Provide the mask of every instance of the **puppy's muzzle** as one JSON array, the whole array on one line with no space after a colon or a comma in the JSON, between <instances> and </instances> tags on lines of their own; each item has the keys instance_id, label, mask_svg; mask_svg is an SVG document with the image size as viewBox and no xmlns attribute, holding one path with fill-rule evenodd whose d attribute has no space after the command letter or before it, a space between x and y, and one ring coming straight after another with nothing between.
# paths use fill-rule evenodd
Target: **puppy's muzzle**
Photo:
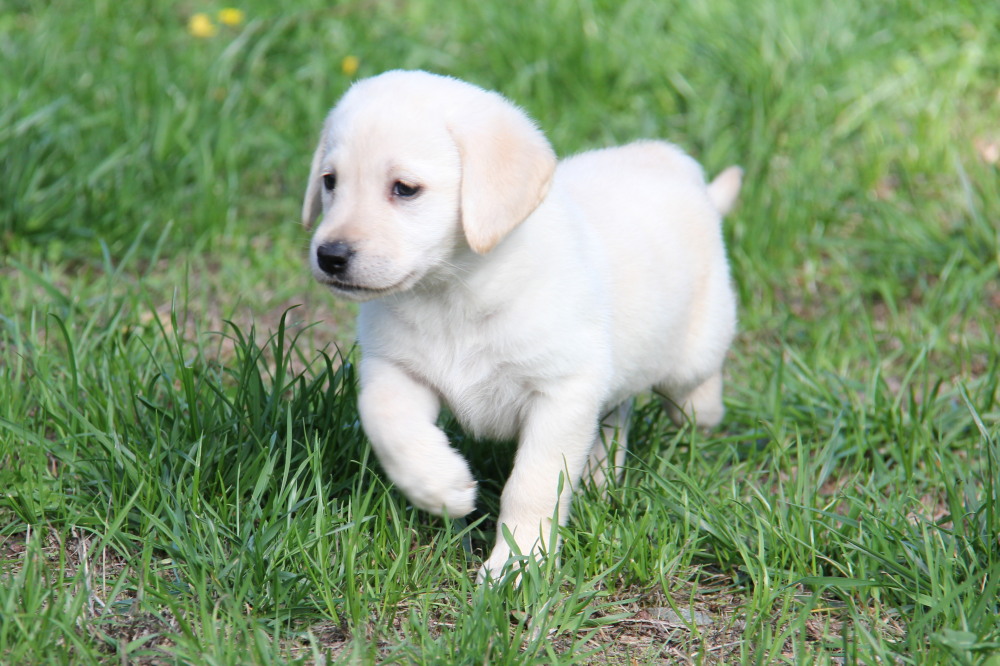
<instances>
[{"instance_id":1,"label":"puppy's muzzle","mask_svg":"<svg viewBox=\"0 0 1000 666\"><path fill-rule=\"evenodd\" d=\"M342 241L336 241L319 245L316 250L316 256L317 264L322 271L332 277L338 278L342 277L347 273L351 259L355 253L350 245Z\"/></svg>"}]
</instances>

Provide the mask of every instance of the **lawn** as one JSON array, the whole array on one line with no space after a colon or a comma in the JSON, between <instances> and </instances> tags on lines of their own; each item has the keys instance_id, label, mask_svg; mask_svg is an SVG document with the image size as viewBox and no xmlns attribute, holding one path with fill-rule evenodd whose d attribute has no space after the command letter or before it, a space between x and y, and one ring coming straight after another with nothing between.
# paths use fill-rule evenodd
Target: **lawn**
<instances>
[{"instance_id":1,"label":"lawn","mask_svg":"<svg viewBox=\"0 0 1000 666\"><path fill-rule=\"evenodd\" d=\"M249 0L235 14L209 3L7 0L0 13L0 663L801 663L1000 664L1000 3L979 1L593 0L452 5L424 0L275 3ZM740 203L725 225L742 323L727 366L727 419L713 433L674 427L656 401L639 401L624 481L603 498L586 492L576 498L561 561L530 565L520 586L477 587L474 574L489 545L512 446L477 446L445 419L455 444L470 455L482 493L476 514L451 522L414 510L385 480L356 422L353 311L314 283L304 263L308 234L297 222L308 162L324 114L353 79L400 67L430 69L501 91L535 117L561 155L647 136L670 139L696 156L711 174L737 162L747 173Z\"/></svg>"}]
</instances>

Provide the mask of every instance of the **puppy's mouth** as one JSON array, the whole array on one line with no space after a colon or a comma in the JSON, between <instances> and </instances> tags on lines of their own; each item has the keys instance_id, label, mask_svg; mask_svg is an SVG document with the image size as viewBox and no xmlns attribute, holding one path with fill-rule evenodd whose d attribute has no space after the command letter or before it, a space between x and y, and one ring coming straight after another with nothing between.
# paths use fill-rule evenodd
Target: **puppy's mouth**
<instances>
[{"instance_id":1,"label":"puppy's mouth","mask_svg":"<svg viewBox=\"0 0 1000 666\"><path fill-rule=\"evenodd\" d=\"M336 293L356 301L366 301L407 289L413 282L413 275L409 274L396 283L383 287L373 287L340 280L335 278L325 277L319 281L327 286Z\"/></svg>"}]
</instances>

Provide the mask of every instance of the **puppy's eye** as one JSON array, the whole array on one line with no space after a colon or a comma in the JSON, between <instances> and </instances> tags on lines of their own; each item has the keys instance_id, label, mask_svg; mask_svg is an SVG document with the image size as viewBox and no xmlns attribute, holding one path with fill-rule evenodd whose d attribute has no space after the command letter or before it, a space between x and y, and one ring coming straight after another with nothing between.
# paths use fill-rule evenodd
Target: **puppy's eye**
<instances>
[{"instance_id":1,"label":"puppy's eye","mask_svg":"<svg viewBox=\"0 0 1000 666\"><path fill-rule=\"evenodd\" d=\"M336 188L336 184L337 180L335 174L328 173L322 175L322 182L324 187L328 192L332 192Z\"/></svg>"},{"instance_id":2,"label":"puppy's eye","mask_svg":"<svg viewBox=\"0 0 1000 666\"><path fill-rule=\"evenodd\" d=\"M401 181L397 181L393 184L392 193L396 196L403 198L411 198L416 196L421 190L420 186L407 184Z\"/></svg>"}]
</instances>

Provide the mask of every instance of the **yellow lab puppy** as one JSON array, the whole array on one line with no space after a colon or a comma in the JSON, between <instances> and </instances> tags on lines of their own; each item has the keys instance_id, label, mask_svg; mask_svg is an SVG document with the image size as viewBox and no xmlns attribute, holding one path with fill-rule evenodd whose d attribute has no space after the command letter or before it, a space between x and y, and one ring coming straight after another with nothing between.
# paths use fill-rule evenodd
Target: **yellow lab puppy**
<instances>
[{"instance_id":1,"label":"yellow lab puppy","mask_svg":"<svg viewBox=\"0 0 1000 666\"><path fill-rule=\"evenodd\" d=\"M694 418L700 426L714 426L722 418L722 364L736 327L735 302L719 223L740 190L741 170L732 166L707 186L699 164L670 143L647 141L583 154L558 162L546 138L523 112L501 96L455 79L417 71L393 71L356 83L327 117L313 158L302 214L307 225L321 216L309 248L312 274L335 293L361 303L358 326L361 349L359 411L365 431L386 473L416 506L437 514L463 516L474 508L477 486L464 459L435 424L443 402L475 437L519 440L513 471L502 493L500 518L521 553L539 554L557 547L553 521L566 522L572 489L584 476L599 483L622 462L630 397L651 388L667 398L673 419ZM480 571L480 579L499 577L512 552L500 529L494 549ZM617 433L614 457L607 453Z\"/></svg>"}]
</instances>

